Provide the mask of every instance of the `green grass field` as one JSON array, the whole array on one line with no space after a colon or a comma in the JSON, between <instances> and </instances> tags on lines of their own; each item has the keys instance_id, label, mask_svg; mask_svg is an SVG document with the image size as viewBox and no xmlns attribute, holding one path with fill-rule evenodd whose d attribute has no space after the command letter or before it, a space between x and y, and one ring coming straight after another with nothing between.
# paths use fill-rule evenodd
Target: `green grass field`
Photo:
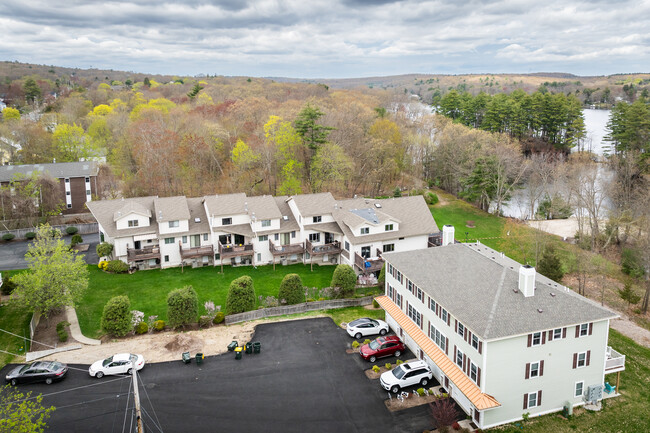
<instances>
[{"instance_id":1,"label":"green grass field","mask_svg":"<svg viewBox=\"0 0 650 433\"><path fill-rule=\"evenodd\" d=\"M127 295L131 302L131 309L145 312L145 316L158 315L160 319L167 320L166 296L171 290L190 285L198 292L200 309L202 313L204 302L210 300L224 308L228 289L231 281L243 275L249 275L253 280L256 296L277 296L279 287L283 277L289 273L296 273L300 275L305 286L321 288L330 286L335 266L315 266L311 272L308 265L297 264L288 266L276 266L275 272L272 266L248 267L224 267L224 274L220 273L220 268L207 267L194 269L186 268L183 273L180 268L140 271L133 274L106 274L94 266L89 266L89 288L77 308L77 313L83 333L91 338L100 334L100 321L104 306L111 297L119 295Z\"/></svg>"},{"instance_id":2,"label":"green grass field","mask_svg":"<svg viewBox=\"0 0 650 433\"><path fill-rule=\"evenodd\" d=\"M29 337L29 323L31 319L31 312L26 308L18 306L14 303L8 302L0 307L0 329L6 330L18 335ZM0 332L0 349L6 352L19 355L24 355L26 350L24 339L13 336L4 332ZM0 367L10 362L23 362L25 358L15 357L11 354L0 352Z\"/></svg>"}]
</instances>

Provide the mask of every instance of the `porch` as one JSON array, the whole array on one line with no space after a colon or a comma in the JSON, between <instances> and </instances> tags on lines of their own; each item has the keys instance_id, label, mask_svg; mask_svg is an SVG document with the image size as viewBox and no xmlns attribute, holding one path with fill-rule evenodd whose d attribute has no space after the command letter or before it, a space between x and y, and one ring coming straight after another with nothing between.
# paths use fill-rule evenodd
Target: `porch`
<instances>
[{"instance_id":1,"label":"porch","mask_svg":"<svg viewBox=\"0 0 650 433\"><path fill-rule=\"evenodd\" d=\"M211 264L214 265L214 247L211 245L202 246L186 248L185 249L182 247L182 243L179 242L179 247L181 258L181 266L183 270L186 260L192 261L191 262L192 267L203 266ZM201 258L203 260L201 263Z\"/></svg>"},{"instance_id":2,"label":"porch","mask_svg":"<svg viewBox=\"0 0 650 433\"><path fill-rule=\"evenodd\" d=\"M223 271L224 260L231 259L231 265L235 266L242 264L252 264L252 259L255 253L252 243L232 244L223 244L219 240L218 245L219 256L221 264L221 270Z\"/></svg>"},{"instance_id":3,"label":"porch","mask_svg":"<svg viewBox=\"0 0 650 433\"><path fill-rule=\"evenodd\" d=\"M309 254L310 264L313 270L314 257L320 257L324 263L330 262L335 264L339 261L337 255L341 254L341 243L338 241L334 241L320 245L314 245L311 241L307 240L305 242L305 252ZM334 258L330 260L330 256L334 256Z\"/></svg>"},{"instance_id":4,"label":"porch","mask_svg":"<svg viewBox=\"0 0 650 433\"><path fill-rule=\"evenodd\" d=\"M354 256L355 260L354 261L355 267L357 271L365 275L372 273L377 272L381 270L384 264L384 259L381 258L381 252L378 248L376 251L376 258L365 258L357 253L355 251Z\"/></svg>"},{"instance_id":5,"label":"porch","mask_svg":"<svg viewBox=\"0 0 650 433\"><path fill-rule=\"evenodd\" d=\"M610 346L608 346L606 351L605 370L605 374L608 374L618 372L625 370L625 355L622 354L615 350Z\"/></svg>"},{"instance_id":6,"label":"porch","mask_svg":"<svg viewBox=\"0 0 650 433\"><path fill-rule=\"evenodd\" d=\"M273 266L275 271L276 259L277 255L281 257L283 266L288 262L292 260L288 259L292 256L295 256L299 259L294 261L302 260L302 257L297 257L302 255L305 251L304 244L300 243L300 244L277 245L273 243L273 241L269 239L268 241L269 245L269 250L273 256Z\"/></svg>"},{"instance_id":7,"label":"porch","mask_svg":"<svg viewBox=\"0 0 650 433\"><path fill-rule=\"evenodd\" d=\"M160 247L157 245L150 246L146 246L138 249L134 248L127 247L127 260L129 263L133 263L137 261L144 261L146 260L157 259L159 263L161 258Z\"/></svg>"}]
</instances>

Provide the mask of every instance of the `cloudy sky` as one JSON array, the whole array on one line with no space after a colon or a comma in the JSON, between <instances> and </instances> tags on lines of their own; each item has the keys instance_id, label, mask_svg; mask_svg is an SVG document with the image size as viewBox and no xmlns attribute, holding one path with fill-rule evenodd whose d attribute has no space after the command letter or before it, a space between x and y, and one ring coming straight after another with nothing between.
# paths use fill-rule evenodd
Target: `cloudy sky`
<instances>
[{"instance_id":1,"label":"cloudy sky","mask_svg":"<svg viewBox=\"0 0 650 433\"><path fill-rule=\"evenodd\" d=\"M409 73L568 72L580 75L597 75L630 72L650 72L650 0L585 1L569 0L449 0L427 1L353 0L228 0L221 1L179 0L98 1L89 0L0 0L0 59L85 68L89 67L177 75L205 74L315 78L363 77Z\"/></svg>"}]
</instances>

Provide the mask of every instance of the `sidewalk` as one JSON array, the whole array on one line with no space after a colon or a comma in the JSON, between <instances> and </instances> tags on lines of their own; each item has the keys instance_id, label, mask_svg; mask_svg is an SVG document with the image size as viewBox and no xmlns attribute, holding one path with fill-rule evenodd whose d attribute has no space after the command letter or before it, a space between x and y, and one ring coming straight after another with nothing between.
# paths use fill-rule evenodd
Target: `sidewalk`
<instances>
[{"instance_id":1,"label":"sidewalk","mask_svg":"<svg viewBox=\"0 0 650 433\"><path fill-rule=\"evenodd\" d=\"M88 338L83 335L80 329L78 318L76 314L76 310L72 307L66 307L66 312L67 320L70 324L69 328L72 338L78 342L87 345L91 345L96 346L101 345L101 341L99 340Z\"/></svg>"}]
</instances>

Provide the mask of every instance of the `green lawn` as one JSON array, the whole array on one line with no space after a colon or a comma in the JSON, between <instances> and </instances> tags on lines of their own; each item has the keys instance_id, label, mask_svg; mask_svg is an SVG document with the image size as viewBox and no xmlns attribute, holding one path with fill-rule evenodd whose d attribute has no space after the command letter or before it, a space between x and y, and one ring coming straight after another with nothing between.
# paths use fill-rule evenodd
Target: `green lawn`
<instances>
[{"instance_id":1,"label":"green lawn","mask_svg":"<svg viewBox=\"0 0 650 433\"><path fill-rule=\"evenodd\" d=\"M650 349L641 346L614 330L610 330L609 344L618 351L626 355L626 370L621 373L620 391L622 396L606 400L604 409L599 412L589 412L582 409L577 410L572 418L568 420L556 414L547 415L537 418L531 418L523 427L523 431L544 433L551 432L558 433L581 432L646 432L650 430L650 408L648 404L650 400ZM520 432L519 427L507 426L498 430L506 432ZM606 380L613 384L616 380L616 374L606 376Z\"/></svg>"},{"instance_id":2,"label":"green lawn","mask_svg":"<svg viewBox=\"0 0 650 433\"><path fill-rule=\"evenodd\" d=\"M18 335L29 337L29 323L31 319L31 312L28 308L21 307L13 303L8 302L4 305L0 306L0 328ZM21 355L25 354L26 349L24 340L0 331L0 349L6 352ZM10 362L24 362L24 358L16 357L12 355L0 352L0 368Z\"/></svg>"},{"instance_id":3,"label":"green lawn","mask_svg":"<svg viewBox=\"0 0 650 433\"><path fill-rule=\"evenodd\" d=\"M335 266L315 266L311 272L308 265L297 264L288 266L276 266L275 272L272 266L246 267L224 267L224 274L220 273L220 268L207 267L194 269L186 268L183 273L180 268L140 271L133 274L108 274L101 271L95 266L89 266L89 288L77 308L77 313L83 333L91 338L100 334L100 320L104 306L111 297L119 295L128 295L131 302L131 309L145 312L145 316L158 315L160 319L166 320L166 297L171 290L188 285L192 286L198 293L201 313L205 301L210 300L224 308L228 289L231 281L243 275L249 275L253 279L256 296L277 296L281 280L287 273L296 273L300 275L305 286L321 288L329 286Z\"/></svg>"}]
</instances>

